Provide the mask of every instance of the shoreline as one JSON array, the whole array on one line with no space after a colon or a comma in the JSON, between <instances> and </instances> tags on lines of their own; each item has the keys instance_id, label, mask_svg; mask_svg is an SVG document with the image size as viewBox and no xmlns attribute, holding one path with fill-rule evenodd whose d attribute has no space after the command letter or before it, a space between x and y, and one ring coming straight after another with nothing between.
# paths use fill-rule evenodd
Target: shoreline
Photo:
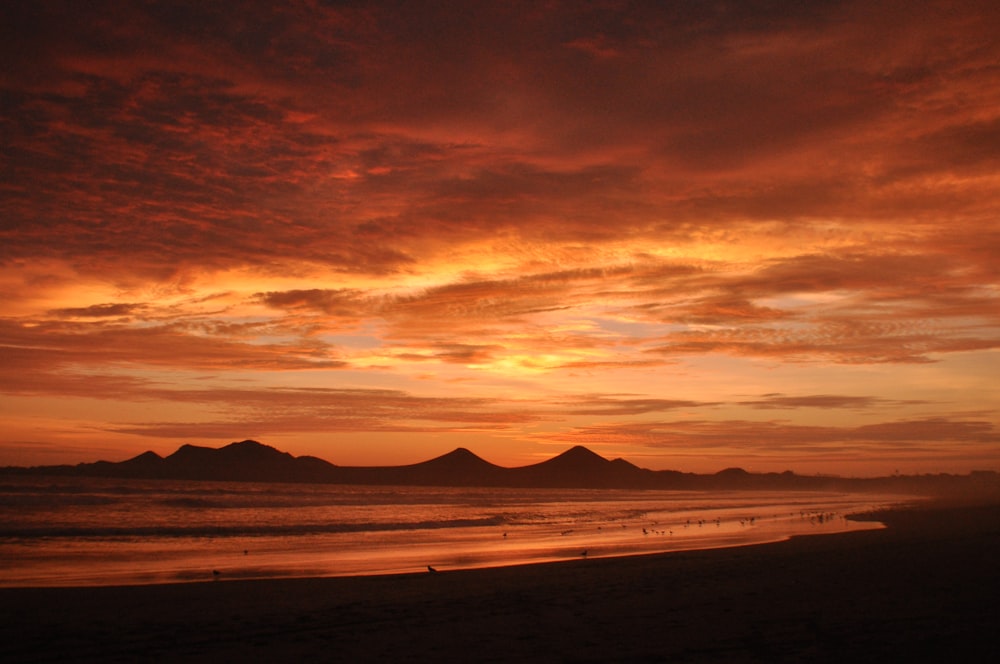
<instances>
[{"instance_id":1,"label":"shoreline","mask_svg":"<svg viewBox=\"0 0 1000 664\"><path fill-rule=\"evenodd\" d=\"M234 512L223 510L224 500L203 517L170 507L171 493L146 500L157 509L162 501L168 506L141 522L125 507L109 515L95 508L72 514L81 536L56 528L46 531L44 517L11 513L0 538L0 559L8 559L7 572L0 575L0 587L50 587L144 585L243 579L308 578L403 574L426 571L428 564L442 571L648 554L739 546L778 541L796 534L872 528L880 524L849 520L844 515L905 503L904 497L862 494L726 492L709 497L704 494L569 494L549 505L546 494L491 494L485 507L464 495L447 492L430 497L428 506L390 511L382 504L353 506L355 498L348 493L348 508L327 509L320 515L271 508L270 500L263 501L263 512L242 508ZM343 496L336 492L322 499L339 505ZM68 517L54 509L51 522L58 524ZM96 489L93 500L100 504L104 493ZM70 494L65 499L70 506L78 499ZM292 493L292 501L309 502ZM214 533L220 522L227 528ZM328 527L316 529L321 520Z\"/></svg>"},{"instance_id":2,"label":"shoreline","mask_svg":"<svg viewBox=\"0 0 1000 664\"><path fill-rule=\"evenodd\" d=\"M676 545L668 549L606 553L600 548L594 553L588 549L588 555L548 556L516 562L499 564L487 563L479 564L475 563L452 567L434 563L434 573L458 573L572 563L584 558L588 560L617 560L654 557L714 550L743 548L781 543L800 537L824 537L882 529L887 527L876 519L855 519L849 513L843 519L870 524L870 526L824 532L783 534L754 540L711 544L698 542ZM190 572L184 577L167 581L159 580L135 581L124 583L89 582L32 584L28 583L6 585L0 578L0 592L10 589L31 590L51 589L55 590L148 587L213 583L256 582L361 578L384 578L418 576L426 572L422 569L407 569L400 571L380 571L368 573L324 573L318 574L276 573L272 574L220 571L218 578L208 578L208 571Z\"/></svg>"},{"instance_id":3,"label":"shoreline","mask_svg":"<svg viewBox=\"0 0 1000 664\"><path fill-rule=\"evenodd\" d=\"M1000 503L966 505L938 502L855 516L885 522L884 529L800 537L751 546L404 575L246 580L140 586L0 589L0 656L4 661L263 660L315 657L330 661L612 661L809 661L945 660L993 648L995 588L1000 587Z\"/></svg>"}]
</instances>

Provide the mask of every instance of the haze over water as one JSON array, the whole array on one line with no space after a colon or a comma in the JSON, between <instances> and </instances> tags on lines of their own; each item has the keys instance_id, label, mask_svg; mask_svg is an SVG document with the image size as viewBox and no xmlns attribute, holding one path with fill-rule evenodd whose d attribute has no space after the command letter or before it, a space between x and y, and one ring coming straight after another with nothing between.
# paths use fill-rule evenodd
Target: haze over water
<instances>
[{"instance_id":1,"label":"haze over water","mask_svg":"<svg viewBox=\"0 0 1000 664\"><path fill-rule=\"evenodd\" d=\"M845 515L899 502L901 497L811 492L718 492L345 486L26 477L5 479L0 485L0 586L119 585L219 579L380 574L426 571L429 564L440 570L520 564L597 557L745 545L805 534L821 534L880 527L878 523L849 521Z\"/></svg>"}]
</instances>

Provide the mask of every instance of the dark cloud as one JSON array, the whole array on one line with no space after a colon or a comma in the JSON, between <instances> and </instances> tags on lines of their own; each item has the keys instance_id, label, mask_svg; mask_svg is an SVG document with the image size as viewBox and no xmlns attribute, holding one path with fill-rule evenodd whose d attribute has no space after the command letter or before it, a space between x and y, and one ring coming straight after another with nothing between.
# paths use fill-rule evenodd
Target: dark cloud
<instances>
[{"instance_id":1,"label":"dark cloud","mask_svg":"<svg viewBox=\"0 0 1000 664\"><path fill-rule=\"evenodd\" d=\"M756 400L741 401L737 404L765 409L814 408L828 409L832 408L865 409L882 404L884 400L876 397L866 396L831 395L815 395L793 396L778 394L767 394Z\"/></svg>"},{"instance_id":2,"label":"dark cloud","mask_svg":"<svg viewBox=\"0 0 1000 664\"><path fill-rule=\"evenodd\" d=\"M847 364L876 364L881 363L914 364L931 363L935 361L929 354L962 350L979 350L1000 347L1000 341L983 339L958 342L929 335L913 336L909 335L871 334L861 337L846 330L816 330L811 332L795 333L780 329L759 328L727 331L691 332L674 335L669 342L647 351L667 356L724 354L738 356L771 358L795 362L833 362Z\"/></svg>"},{"instance_id":3,"label":"dark cloud","mask_svg":"<svg viewBox=\"0 0 1000 664\"><path fill-rule=\"evenodd\" d=\"M51 316L59 318L64 317L73 317L94 318L127 316L143 309L143 305L130 303L109 303L77 308L67 308L48 311Z\"/></svg>"},{"instance_id":4,"label":"dark cloud","mask_svg":"<svg viewBox=\"0 0 1000 664\"><path fill-rule=\"evenodd\" d=\"M575 415L635 415L683 409L707 407L721 405L717 402L705 402L686 400L646 398L636 398L605 396L593 396L568 404L568 413Z\"/></svg>"},{"instance_id":5,"label":"dark cloud","mask_svg":"<svg viewBox=\"0 0 1000 664\"><path fill-rule=\"evenodd\" d=\"M4 235L7 256L89 257L76 263L83 269L143 270L167 275L181 263L220 268L237 264L266 265L288 255L350 271L385 273L407 268L419 248L485 237L504 227L538 240L569 238L609 241L621 232L646 233L650 216L726 224L748 218L884 215L886 206L954 207L954 197L905 187L891 194L884 173L901 178L914 160L943 169L988 162L997 118L957 114L910 137L883 131L882 126L939 97L957 99L985 70L990 8L965 3L951 11L826 2L805 10L792 3L645 5L507 5L458 10L369 3L338 7L244 2L238 13L205 3L73 4L49 2L4 9L10 28L3 90L5 217L18 219L17 232ZM859 150L888 156L878 180L852 168ZM352 230L383 228L374 246ZM792 167L777 167L777 158L797 154ZM137 258L125 266L115 260L126 250ZM942 116L928 108L928 121Z\"/></svg>"},{"instance_id":6,"label":"dark cloud","mask_svg":"<svg viewBox=\"0 0 1000 664\"><path fill-rule=\"evenodd\" d=\"M347 317L356 317L370 312L370 306L366 306L364 300L364 294L357 290L351 289L330 290L326 289L309 289L277 292L258 293L255 297L261 302L271 307L289 310L319 311L328 315Z\"/></svg>"}]
</instances>

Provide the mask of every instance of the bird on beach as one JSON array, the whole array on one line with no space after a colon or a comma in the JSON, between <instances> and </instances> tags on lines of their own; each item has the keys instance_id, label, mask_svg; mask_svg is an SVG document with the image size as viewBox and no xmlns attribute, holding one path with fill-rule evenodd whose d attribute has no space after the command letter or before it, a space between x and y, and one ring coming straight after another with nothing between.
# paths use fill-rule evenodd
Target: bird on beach
<instances>
[{"instance_id":1,"label":"bird on beach","mask_svg":"<svg viewBox=\"0 0 1000 664\"><path fill-rule=\"evenodd\" d=\"M583 550L580 555L582 556L580 557L586 558L588 554L588 550Z\"/></svg>"},{"instance_id":2,"label":"bird on beach","mask_svg":"<svg viewBox=\"0 0 1000 664\"><path fill-rule=\"evenodd\" d=\"M218 579L220 577L221 573L219 570L213 570L212 573L214 578Z\"/></svg>"},{"instance_id":3,"label":"bird on beach","mask_svg":"<svg viewBox=\"0 0 1000 664\"><path fill-rule=\"evenodd\" d=\"M429 573L433 574L437 574L438 572L439 571L435 568L429 565L427 567Z\"/></svg>"}]
</instances>

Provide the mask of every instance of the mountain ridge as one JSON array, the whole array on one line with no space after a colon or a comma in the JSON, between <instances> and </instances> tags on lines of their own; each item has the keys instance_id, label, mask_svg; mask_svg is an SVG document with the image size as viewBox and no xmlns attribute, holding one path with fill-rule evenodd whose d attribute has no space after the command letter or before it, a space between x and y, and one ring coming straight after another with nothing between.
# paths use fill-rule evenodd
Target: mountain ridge
<instances>
[{"instance_id":1,"label":"mountain ridge","mask_svg":"<svg viewBox=\"0 0 1000 664\"><path fill-rule=\"evenodd\" d=\"M314 456L297 456L248 438L219 448L185 444L166 457L149 450L122 462L101 461L71 465L24 467L0 467L0 474L60 475L150 479L394 485L536 488L703 490L821 490L885 492L918 495L985 495L1000 497L1000 474L993 471L975 471L967 475L895 476L878 478L847 478L797 475L791 471L757 474L735 467L704 475L671 470L656 471L640 467L620 458L610 460L583 446L575 446L549 459L525 466L505 467L488 462L463 446L423 462L398 466L339 466Z\"/></svg>"}]
</instances>

